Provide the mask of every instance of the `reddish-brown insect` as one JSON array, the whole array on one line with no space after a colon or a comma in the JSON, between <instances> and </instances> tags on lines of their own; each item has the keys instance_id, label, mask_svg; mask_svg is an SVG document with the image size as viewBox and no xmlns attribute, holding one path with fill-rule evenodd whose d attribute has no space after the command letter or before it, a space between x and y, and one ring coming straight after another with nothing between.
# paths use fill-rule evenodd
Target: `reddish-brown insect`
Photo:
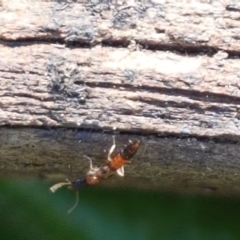
<instances>
[{"instance_id":1,"label":"reddish-brown insect","mask_svg":"<svg viewBox=\"0 0 240 240\"><path fill-rule=\"evenodd\" d=\"M98 184L99 183L103 180L108 178L117 173L118 175L123 177L124 175L124 166L129 163L131 158L135 155L138 150L140 146L140 142L141 141L137 140L133 142L129 140L129 143L119 152L114 156L112 158L111 156L116 146L115 142L115 138L113 138L113 144L109 151L108 156L108 162L99 167L93 167L92 162L92 161L89 157L85 156L85 157L89 159L90 163L90 168L85 177L77 179L78 180L72 181L72 182L68 180L65 182L61 182L54 185L49 189L53 192L54 192L58 189L63 186L69 186L76 191L77 195L77 199L75 204L74 205L68 212L69 213L77 206L78 202L78 191L84 187Z\"/></svg>"}]
</instances>

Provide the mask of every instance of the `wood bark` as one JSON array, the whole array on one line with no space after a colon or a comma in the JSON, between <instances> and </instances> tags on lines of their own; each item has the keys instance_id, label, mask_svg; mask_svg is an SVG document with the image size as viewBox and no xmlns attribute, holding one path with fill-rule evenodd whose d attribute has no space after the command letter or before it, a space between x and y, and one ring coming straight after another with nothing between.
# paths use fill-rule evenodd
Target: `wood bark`
<instances>
[{"instance_id":1,"label":"wood bark","mask_svg":"<svg viewBox=\"0 0 240 240\"><path fill-rule=\"evenodd\" d=\"M118 138L120 147L130 138L141 138L143 145L136 158L128 169L126 179L120 183L179 191L199 192L212 191L219 193L236 195L240 192L239 173L239 156L238 143L240 135L239 99L240 93L240 43L239 39L240 25L240 5L234 1L121 1L69 1L55 2L5 1L1 0L0 9L0 112L2 168L0 175L21 173L32 175L38 174L44 176L57 172L75 177L77 172L84 174L88 165L81 155L90 155L100 164L106 157L107 152L111 145L111 132L122 132ZM78 137L87 135L88 131L91 137ZM101 131L109 131L108 135ZM68 167L73 168L72 174Z\"/></svg>"}]
</instances>

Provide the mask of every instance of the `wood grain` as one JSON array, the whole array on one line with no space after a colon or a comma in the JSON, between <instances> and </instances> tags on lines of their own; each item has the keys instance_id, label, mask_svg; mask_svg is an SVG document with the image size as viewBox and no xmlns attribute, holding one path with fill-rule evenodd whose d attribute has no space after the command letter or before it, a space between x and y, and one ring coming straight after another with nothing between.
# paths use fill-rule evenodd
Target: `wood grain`
<instances>
[{"instance_id":1,"label":"wood grain","mask_svg":"<svg viewBox=\"0 0 240 240\"><path fill-rule=\"evenodd\" d=\"M106 152L111 145L111 133L118 132L120 147L131 137L141 138L144 146L128 170L125 181L110 180L114 185L135 185L139 183L140 187L159 188L166 190L197 192L213 192L238 195L239 189L239 157L238 143L240 135L239 106L240 62L239 55L240 5L233 1L122 1L64 1L60 3L52 1L10 1L2 0L0 6L0 112L2 169L0 174L10 176L20 174L45 176L57 173L74 177L85 172L88 164L78 158L83 155L91 155L100 163L106 159ZM95 141L82 140L80 145L78 136L86 133L86 128ZM74 173L69 170L69 166L73 166Z\"/></svg>"}]
</instances>

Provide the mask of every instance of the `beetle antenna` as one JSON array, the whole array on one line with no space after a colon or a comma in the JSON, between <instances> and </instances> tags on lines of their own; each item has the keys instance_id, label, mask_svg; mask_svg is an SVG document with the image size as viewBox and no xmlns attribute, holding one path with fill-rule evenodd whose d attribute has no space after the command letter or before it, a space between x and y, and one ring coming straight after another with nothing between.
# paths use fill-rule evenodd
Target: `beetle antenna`
<instances>
[{"instance_id":1,"label":"beetle antenna","mask_svg":"<svg viewBox=\"0 0 240 240\"><path fill-rule=\"evenodd\" d=\"M69 214L77 207L79 200L79 193L77 190L76 195L76 201L74 205L73 204L73 208L72 206L68 211L68 215Z\"/></svg>"},{"instance_id":2,"label":"beetle antenna","mask_svg":"<svg viewBox=\"0 0 240 240\"><path fill-rule=\"evenodd\" d=\"M60 188L64 186L68 186L72 184L71 183L68 179L66 182L61 182L56 184L51 187L50 186L50 191L54 193Z\"/></svg>"}]
</instances>

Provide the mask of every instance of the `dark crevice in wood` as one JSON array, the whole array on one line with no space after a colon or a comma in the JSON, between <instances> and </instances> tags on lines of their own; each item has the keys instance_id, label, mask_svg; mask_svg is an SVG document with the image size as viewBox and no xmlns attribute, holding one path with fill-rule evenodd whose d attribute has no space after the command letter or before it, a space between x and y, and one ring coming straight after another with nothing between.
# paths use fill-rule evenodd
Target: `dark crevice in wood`
<instances>
[{"instance_id":1,"label":"dark crevice in wood","mask_svg":"<svg viewBox=\"0 0 240 240\"><path fill-rule=\"evenodd\" d=\"M201 54L205 54L209 56L210 57L217 53L218 49L213 48L208 46L191 46L176 44L158 44L160 43L144 40L144 41L132 39L136 41L136 44L140 46L140 49L144 50L161 51L170 51L175 52L181 55L195 56ZM109 40L104 40L103 42L103 46L106 47L113 47L118 48L127 47L130 43L130 41L125 39L121 39L115 40L116 39L113 39Z\"/></svg>"},{"instance_id":2,"label":"dark crevice in wood","mask_svg":"<svg viewBox=\"0 0 240 240\"><path fill-rule=\"evenodd\" d=\"M240 6L237 6L233 4L229 5L227 5L226 8L227 11L236 12L240 12Z\"/></svg>"},{"instance_id":3,"label":"dark crevice in wood","mask_svg":"<svg viewBox=\"0 0 240 240\"><path fill-rule=\"evenodd\" d=\"M21 163L24 168L31 167L42 167L46 166L46 164L34 163L26 162L22 162L24 163Z\"/></svg>"},{"instance_id":4,"label":"dark crevice in wood","mask_svg":"<svg viewBox=\"0 0 240 240\"><path fill-rule=\"evenodd\" d=\"M15 41L11 40L0 39L0 43L5 46L12 47L31 46L37 44L44 44L48 45L52 43L53 44L57 44L61 45L70 49L87 48L88 49L95 46L100 44L104 47L125 48L129 47L130 41L125 38L119 39L118 40L114 39L109 40L107 39L99 43L84 40L70 41L65 40L59 37L55 37L47 36L49 37L39 38L40 37L34 38L25 38L19 39ZM136 40L136 44L139 45L142 50L163 51L169 51L177 53L181 55L195 56L200 54L204 54L210 57L214 56L218 51L222 51L222 49L210 47L211 46L201 46L174 44L159 44L155 42L144 40L145 41ZM224 52L228 53L228 57L225 59L233 59L240 58L240 51L230 51L224 50Z\"/></svg>"},{"instance_id":5,"label":"dark crevice in wood","mask_svg":"<svg viewBox=\"0 0 240 240\"><path fill-rule=\"evenodd\" d=\"M139 101L143 102L163 108L167 106L170 107L180 108L193 110L197 113L204 114L205 111L210 111L216 113L227 113L232 112L229 108L225 107L220 107L222 106L216 107L218 106L204 107L205 108L200 107L200 105L196 103L192 103L181 101L182 102L168 101L162 101L150 100L142 99Z\"/></svg>"},{"instance_id":6,"label":"dark crevice in wood","mask_svg":"<svg viewBox=\"0 0 240 240\"><path fill-rule=\"evenodd\" d=\"M94 127L92 125L82 124L79 128L73 127L51 127L44 125L40 127L36 126L19 126L15 125L15 126L6 125L0 128L20 129L22 130L27 129L32 129L39 130L43 133L45 137L49 138L51 135L53 138L58 137L58 129L62 135L63 130L65 132L72 131L76 133L76 141L78 141L78 136L77 138L78 133L89 134L101 133L105 135L107 134L111 135L128 135L129 137L133 136L135 138L147 137L151 138L151 137L155 138L156 137L161 139L184 140L194 139L200 142L204 143L211 142L217 144L217 143L226 144L240 144L240 139L238 136L234 137L233 135L224 134L217 137L201 136L193 134L183 134L185 133L180 134L165 132L157 133L153 131L143 130L141 131L132 129L131 131L126 130L122 130L104 129L98 126Z\"/></svg>"},{"instance_id":7,"label":"dark crevice in wood","mask_svg":"<svg viewBox=\"0 0 240 240\"><path fill-rule=\"evenodd\" d=\"M89 87L98 87L102 88L111 89L114 87L119 88L119 91L132 91L134 92L139 91L163 94L171 96L185 96L189 98L189 99L202 101L215 103L236 104L240 104L240 98L232 96L221 94L209 92L200 92L195 90L179 89L174 88L168 89L159 87L143 86L133 86L129 84L123 83L125 84L107 83L95 83L91 82L93 83L87 83L88 88ZM123 87L126 89L121 89L121 87ZM137 100L142 100L141 98Z\"/></svg>"},{"instance_id":8,"label":"dark crevice in wood","mask_svg":"<svg viewBox=\"0 0 240 240\"><path fill-rule=\"evenodd\" d=\"M1 95L3 96L1 97L6 96L17 97L24 98L28 98L28 101L32 101L30 100L33 99L41 101L51 101L55 100L55 97L53 96L48 96L46 99L46 97L44 98L40 96L40 97L36 95L24 93L10 93L10 92L6 94ZM32 102L29 102L29 106L31 103ZM21 101L21 99L18 100ZM21 103L20 104L21 106Z\"/></svg>"},{"instance_id":9,"label":"dark crevice in wood","mask_svg":"<svg viewBox=\"0 0 240 240\"><path fill-rule=\"evenodd\" d=\"M71 49L80 48L84 48L88 49L96 45L88 42L72 41L67 41L61 38L51 38L51 35L50 37L42 38L24 38L16 40L17 41L11 40L0 39L0 43L5 46L10 47L17 47L32 46L38 44L47 44L45 45L53 44L57 44L62 45L63 48L67 47Z\"/></svg>"}]
</instances>

